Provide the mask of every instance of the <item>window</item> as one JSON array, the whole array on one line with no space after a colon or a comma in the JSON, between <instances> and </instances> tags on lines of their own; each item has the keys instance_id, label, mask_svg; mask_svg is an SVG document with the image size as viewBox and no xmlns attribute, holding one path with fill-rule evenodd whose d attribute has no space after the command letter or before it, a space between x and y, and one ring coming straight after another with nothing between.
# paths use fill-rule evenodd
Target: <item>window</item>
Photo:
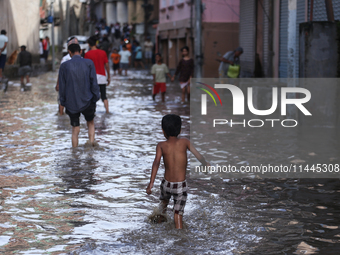
<instances>
[{"instance_id":1,"label":"window","mask_svg":"<svg viewBox=\"0 0 340 255\"><path fill-rule=\"evenodd\" d=\"M167 5L167 0L162 0L161 5L162 8L165 8Z\"/></svg>"},{"instance_id":2,"label":"window","mask_svg":"<svg viewBox=\"0 0 340 255\"><path fill-rule=\"evenodd\" d=\"M170 6L176 5L175 4L175 0L170 0Z\"/></svg>"}]
</instances>

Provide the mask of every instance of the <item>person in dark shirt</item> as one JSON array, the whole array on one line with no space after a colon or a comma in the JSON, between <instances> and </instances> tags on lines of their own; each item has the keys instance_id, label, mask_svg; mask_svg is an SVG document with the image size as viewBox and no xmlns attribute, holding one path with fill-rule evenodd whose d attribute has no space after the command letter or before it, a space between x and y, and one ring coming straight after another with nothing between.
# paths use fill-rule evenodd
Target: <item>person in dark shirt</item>
<instances>
[{"instance_id":1,"label":"person in dark shirt","mask_svg":"<svg viewBox=\"0 0 340 255\"><path fill-rule=\"evenodd\" d=\"M103 37L102 42L100 44L100 49L105 51L107 55L108 58L109 56L109 51L110 53L109 47L110 49L110 43L106 34L104 34Z\"/></svg>"},{"instance_id":2,"label":"person in dark shirt","mask_svg":"<svg viewBox=\"0 0 340 255\"><path fill-rule=\"evenodd\" d=\"M26 51L26 46L23 45L19 48L21 48L21 51L18 56L18 60L19 66L18 73L21 78L21 89L22 91L25 90L24 78L26 75L26 84L30 83L29 82L29 77L32 71L31 64L32 66L32 56L30 52Z\"/></svg>"},{"instance_id":3,"label":"person in dark shirt","mask_svg":"<svg viewBox=\"0 0 340 255\"><path fill-rule=\"evenodd\" d=\"M89 143L90 145L94 145L95 130L94 121L96 107L96 103L100 98L99 88L97 81L95 66L92 60L81 58L80 52L81 50L77 40L71 40L68 44L68 51L72 59L61 64L59 72L59 92L60 104L66 108L66 112L70 118L72 129L72 147L78 147L78 138L80 130L80 125L79 118L81 113L83 114L87 122L88 129Z\"/></svg>"},{"instance_id":4,"label":"person in dark shirt","mask_svg":"<svg viewBox=\"0 0 340 255\"><path fill-rule=\"evenodd\" d=\"M180 61L178 65L175 73L172 78L172 82L173 80L174 82L175 76L179 74L179 81L182 91L182 101L184 104L185 100L185 94L187 94L187 99L189 103L190 99L190 80L193 76L194 70L194 61L189 56L189 48L185 45L181 50L183 58Z\"/></svg>"}]
</instances>

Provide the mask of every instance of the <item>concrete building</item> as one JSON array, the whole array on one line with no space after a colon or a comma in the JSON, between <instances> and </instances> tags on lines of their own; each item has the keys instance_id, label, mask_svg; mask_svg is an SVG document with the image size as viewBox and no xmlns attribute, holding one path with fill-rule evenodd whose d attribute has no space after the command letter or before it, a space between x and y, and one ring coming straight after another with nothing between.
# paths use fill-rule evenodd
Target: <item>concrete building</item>
<instances>
[{"instance_id":1,"label":"concrete building","mask_svg":"<svg viewBox=\"0 0 340 255\"><path fill-rule=\"evenodd\" d=\"M94 9L90 11L95 14L95 19L99 20L102 19L106 19L107 25L114 24L118 21L121 25L125 23L134 24L137 26L136 31L137 34L144 34L145 8L145 1L152 9L148 12L147 19L148 24L148 32L152 34L152 31L149 31L150 28L152 28L152 24L158 23L158 0L100 0L95 1L91 0L90 8Z\"/></svg>"},{"instance_id":2,"label":"concrete building","mask_svg":"<svg viewBox=\"0 0 340 255\"><path fill-rule=\"evenodd\" d=\"M203 53L203 77L218 77L218 68L219 64L216 60L219 54L223 54L228 51L233 50L239 46L238 34L239 24L239 0L215 0L217 1L202 0L204 8L202 15L202 41L203 45L202 49ZM159 20L158 31L158 51L163 55L163 59L170 69L175 69L181 57L180 50L185 45L190 48L191 56L194 56L194 37L195 33L194 28L195 8L192 0L160 0Z\"/></svg>"},{"instance_id":3,"label":"concrete building","mask_svg":"<svg viewBox=\"0 0 340 255\"><path fill-rule=\"evenodd\" d=\"M240 0L240 44L244 49L244 53L241 57L241 75L244 77L263 77L296 78L300 76L300 62L303 61L300 57L300 45L299 34L300 24L305 22L328 21L325 0L313 0L313 6L311 6L311 0L283 0L279 1L265 0ZM340 1L332 1L335 20L340 20ZM313 7L312 14L310 8Z\"/></svg>"},{"instance_id":4,"label":"concrete building","mask_svg":"<svg viewBox=\"0 0 340 255\"><path fill-rule=\"evenodd\" d=\"M39 49L39 32L40 22L39 5L40 1L38 0L25 1L17 0L0 0L0 29L4 29L7 31L7 35L9 39L7 51L9 56L14 50L18 50L20 45L27 45L27 50L34 54L38 55Z\"/></svg>"},{"instance_id":5,"label":"concrete building","mask_svg":"<svg viewBox=\"0 0 340 255\"><path fill-rule=\"evenodd\" d=\"M47 18L50 14L51 6L52 1L53 3L55 23L55 45L61 46L68 37L72 35L82 35L86 33L89 29L87 20L86 7L87 0L43 0L40 14L41 16L40 37L43 38L48 35L51 39L51 24L47 22Z\"/></svg>"}]
</instances>

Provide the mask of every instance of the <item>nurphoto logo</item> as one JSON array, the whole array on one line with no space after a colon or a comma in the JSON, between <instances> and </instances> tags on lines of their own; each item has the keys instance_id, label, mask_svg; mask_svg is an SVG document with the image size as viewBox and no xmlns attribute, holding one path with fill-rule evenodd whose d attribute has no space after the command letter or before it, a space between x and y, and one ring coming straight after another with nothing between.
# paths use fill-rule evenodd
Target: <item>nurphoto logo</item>
<instances>
[{"instance_id":1,"label":"nurphoto logo","mask_svg":"<svg viewBox=\"0 0 340 255\"><path fill-rule=\"evenodd\" d=\"M257 116L267 116L273 114L278 109L279 91L280 89L280 116L287 116L287 105L294 105L298 109L306 116L311 116L312 114L307 109L304 104L310 101L311 97L311 93L308 89L299 87L280 87L282 88L274 87L272 89L272 101L270 109L261 110L254 107L253 98L253 87L247 87L247 102L248 110L253 114ZM208 89L212 91L219 100L221 107L223 107L221 98L215 89L227 89L231 92L233 104L232 114L240 116L245 115L245 96L242 90L237 86L229 84L215 84L214 88L208 84L197 82L197 83L206 87L207 88L196 87L207 93L207 94L201 94L201 115L207 115L207 95L208 94L214 102L215 106L217 106L216 100L213 94ZM282 127L296 127L299 122L295 119L256 119L244 120L240 122L233 122L232 119L228 120L223 118L213 120L213 128L217 125L223 125L227 124L231 127L238 125L253 127L260 127L264 126L266 122L271 123L271 127L274 127L276 122L280 122ZM290 94L301 94L305 97L296 98L292 98L288 96Z\"/></svg>"}]
</instances>

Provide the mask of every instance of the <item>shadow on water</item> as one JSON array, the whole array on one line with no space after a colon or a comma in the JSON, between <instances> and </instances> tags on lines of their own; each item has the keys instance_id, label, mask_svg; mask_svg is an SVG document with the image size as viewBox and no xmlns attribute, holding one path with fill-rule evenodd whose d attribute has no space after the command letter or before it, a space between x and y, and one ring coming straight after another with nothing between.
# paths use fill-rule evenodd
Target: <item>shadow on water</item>
<instances>
[{"instance_id":1,"label":"shadow on water","mask_svg":"<svg viewBox=\"0 0 340 255\"><path fill-rule=\"evenodd\" d=\"M196 179L188 170L189 195L184 216L184 228L181 232L174 229L171 203L167 213L170 219L167 223L153 224L148 217L158 205L159 186L164 167L161 165L152 195L146 196L145 189L149 179L157 142L164 140L160 125L162 116L168 113L180 114L183 120L182 136L190 138L189 104L180 104L180 90L177 84L169 84L166 103L161 103L159 96L155 103L151 99L151 78L145 72L131 72L129 77L115 77L107 92L111 113L107 115L102 102L98 102L95 122L97 147L85 147L87 139L86 122L81 118L80 146L76 149L70 149L71 130L68 117L56 115L57 109L56 94L54 90L56 75L50 73L33 80L32 90L22 93L14 85L10 86L6 94L1 94L0 165L0 199L0 251L7 254L146 254L337 254L340 248L339 212L340 208L339 196L340 186L338 179L226 179L216 175L207 175ZM245 137L240 141L233 141L232 137L243 135L238 133L226 133L226 137L230 138L230 151L223 156L230 160L241 161L236 157L244 157L248 160L260 160L251 152L245 152L233 146L252 138ZM275 141L259 149L263 159L270 153L280 155ZM206 157L219 156L217 151L209 151ZM253 142L259 141L269 134L261 134ZM277 138L286 139L283 134L277 133ZM286 153L292 147L287 140L287 147ZM292 141L297 137L289 137Z\"/></svg>"}]
</instances>

